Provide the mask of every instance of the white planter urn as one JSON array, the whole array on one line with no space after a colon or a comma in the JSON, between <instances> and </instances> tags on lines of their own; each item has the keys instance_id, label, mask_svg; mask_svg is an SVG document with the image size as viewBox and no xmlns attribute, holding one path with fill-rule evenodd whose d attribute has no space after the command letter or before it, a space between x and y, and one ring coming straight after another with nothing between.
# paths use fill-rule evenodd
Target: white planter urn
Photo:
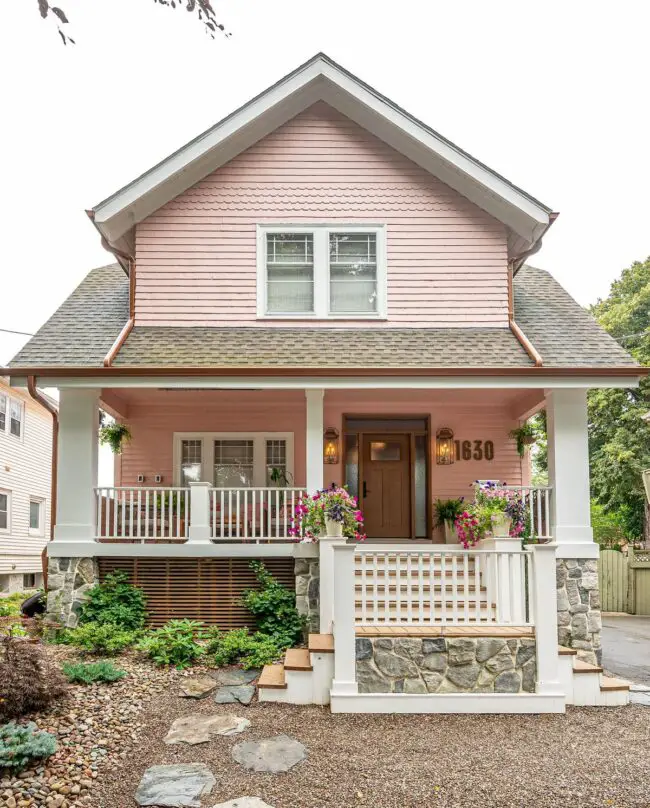
<instances>
[{"instance_id":1,"label":"white planter urn","mask_svg":"<svg viewBox=\"0 0 650 808\"><path fill-rule=\"evenodd\" d=\"M332 520L327 517L325 519L325 536L332 538L343 538L343 523Z\"/></svg>"},{"instance_id":2,"label":"white planter urn","mask_svg":"<svg viewBox=\"0 0 650 808\"><path fill-rule=\"evenodd\" d=\"M496 538L509 538L512 521L513 520L504 513L500 513L491 515L492 532L492 536Z\"/></svg>"},{"instance_id":3,"label":"white planter urn","mask_svg":"<svg viewBox=\"0 0 650 808\"><path fill-rule=\"evenodd\" d=\"M457 531L454 522L448 520L444 522L444 528L445 544L458 544L459 542Z\"/></svg>"}]
</instances>

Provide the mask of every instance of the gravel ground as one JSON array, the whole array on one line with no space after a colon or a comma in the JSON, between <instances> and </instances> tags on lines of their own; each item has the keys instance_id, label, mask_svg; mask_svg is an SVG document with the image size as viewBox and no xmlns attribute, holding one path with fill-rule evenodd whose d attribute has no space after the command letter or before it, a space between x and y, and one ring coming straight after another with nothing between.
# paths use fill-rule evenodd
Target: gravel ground
<instances>
[{"instance_id":1,"label":"gravel ground","mask_svg":"<svg viewBox=\"0 0 650 808\"><path fill-rule=\"evenodd\" d=\"M570 708L566 716L332 716L326 708L254 703L251 707L215 705L211 698L196 702L180 698L175 685L156 698L144 716L145 723L139 733L138 754L127 755L113 773L100 774L92 791L91 808L127 808L135 805L133 796L144 769L153 764L201 762L210 765L218 784L203 802L204 807L246 795L258 796L276 808L349 808L356 805L377 808L412 808L425 806L492 807L524 806L531 808L606 806L613 808L650 807L650 779L644 756L650 742L650 709L636 706L604 709ZM232 760L230 749L242 740L261 739L285 732L308 746L309 758L284 775L248 773ZM175 718L192 712L236 714L251 719L251 729L240 735L215 738L211 743L194 746L165 746L162 739Z\"/></svg>"}]
</instances>

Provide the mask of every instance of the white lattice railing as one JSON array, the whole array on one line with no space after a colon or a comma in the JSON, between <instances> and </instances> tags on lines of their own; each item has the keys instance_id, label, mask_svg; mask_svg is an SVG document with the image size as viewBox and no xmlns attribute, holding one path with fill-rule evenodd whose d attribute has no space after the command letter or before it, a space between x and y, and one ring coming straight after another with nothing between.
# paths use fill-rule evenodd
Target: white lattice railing
<instances>
[{"instance_id":1,"label":"white lattice railing","mask_svg":"<svg viewBox=\"0 0 650 808\"><path fill-rule=\"evenodd\" d=\"M96 503L96 538L101 541L114 541L147 543L157 541L185 541L189 535L190 515L190 492L189 488L100 487L95 489Z\"/></svg>"},{"instance_id":2,"label":"white lattice railing","mask_svg":"<svg viewBox=\"0 0 650 808\"><path fill-rule=\"evenodd\" d=\"M524 503L530 530L530 536L535 539L548 540L552 539L551 512L551 506L552 486L519 486L503 485L505 489L519 493Z\"/></svg>"},{"instance_id":3,"label":"white lattice railing","mask_svg":"<svg viewBox=\"0 0 650 808\"><path fill-rule=\"evenodd\" d=\"M527 625L533 622L532 610L527 595L527 584L531 575L531 552L522 550L506 552L476 549L462 550L431 549L430 545L421 545L416 548L397 545L386 547L358 546L355 555L355 623L364 626L398 625L413 626L450 625Z\"/></svg>"},{"instance_id":4,"label":"white lattice railing","mask_svg":"<svg viewBox=\"0 0 650 808\"><path fill-rule=\"evenodd\" d=\"M305 489L300 487L268 488L214 488L210 490L211 536L214 541L294 541L295 537L291 533L292 521L301 496L305 493Z\"/></svg>"}]
</instances>

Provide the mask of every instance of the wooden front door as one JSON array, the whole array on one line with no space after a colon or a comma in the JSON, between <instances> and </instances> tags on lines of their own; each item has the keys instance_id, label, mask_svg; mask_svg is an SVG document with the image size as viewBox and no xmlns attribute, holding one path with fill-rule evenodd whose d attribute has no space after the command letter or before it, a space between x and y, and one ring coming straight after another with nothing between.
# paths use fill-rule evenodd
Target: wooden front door
<instances>
[{"instance_id":1,"label":"wooden front door","mask_svg":"<svg viewBox=\"0 0 650 808\"><path fill-rule=\"evenodd\" d=\"M362 440L362 454L361 507L364 513L366 534L370 538L410 538L412 534L411 521L410 439L408 434L364 434Z\"/></svg>"}]
</instances>

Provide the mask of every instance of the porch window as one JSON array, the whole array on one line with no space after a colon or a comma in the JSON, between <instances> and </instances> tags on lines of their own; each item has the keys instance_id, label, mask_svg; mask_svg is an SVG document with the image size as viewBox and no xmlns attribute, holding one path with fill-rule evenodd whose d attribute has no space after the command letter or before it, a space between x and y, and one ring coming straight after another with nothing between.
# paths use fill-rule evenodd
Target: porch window
<instances>
[{"instance_id":1,"label":"porch window","mask_svg":"<svg viewBox=\"0 0 650 808\"><path fill-rule=\"evenodd\" d=\"M289 484L288 475L287 463L286 440L282 439L266 440L266 486L280 486Z\"/></svg>"},{"instance_id":2,"label":"porch window","mask_svg":"<svg viewBox=\"0 0 650 808\"><path fill-rule=\"evenodd\" d=\"M224 488L231 488L251 487L253 483L254 459L253 440L214 440L214 469L213 482L215 487Z\"/></svg>"},{"instance_id":3,"label":"porch window","mask_svg":"<svg viewBox=\"0 0 650 808\"><path fill-rule=\"evenodd\" d=\"M9 491L0 491L0 531L9 531L10 527L10 510L11 496Z\"/></svg>"},{"instance_id":4,"label":"porch window","mask_svg":"<svg viewBox=\"0 0 650 808\"><path fill-rule=\"evenodd\" d=\"M197 482L201 480L202 455L202 440L181 440L181 485L185 487L191 482Z\"/></svg>"},{"instance_id":5,"label":"porch window","mask_svg":"<svg viewBox=\"0 0 650 808\"><path fill-rule=\"evenodd\" d=\"M345 227L313 226L284 227L260 225L258 229L258 316L288 318L296 317L333 318L369 318L386 316L386 269L385 230L384 226L350 225Z\"/></svg>"}]
</instances>

